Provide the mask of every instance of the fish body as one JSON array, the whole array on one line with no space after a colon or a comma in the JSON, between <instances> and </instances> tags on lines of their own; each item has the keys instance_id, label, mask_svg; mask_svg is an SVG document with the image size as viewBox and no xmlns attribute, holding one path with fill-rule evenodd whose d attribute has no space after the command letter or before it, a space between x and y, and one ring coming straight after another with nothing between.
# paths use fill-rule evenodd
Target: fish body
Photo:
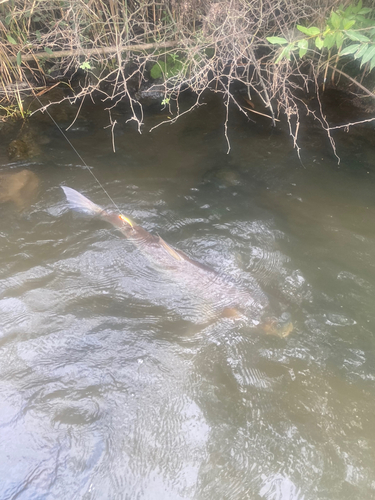
<instances>
[{"instance_id":1,"label":"fish body","mask_svg":"<svg viewBox=\"0 0 375 500\"><path fill-rule=\"evenodd\" d=\"M259 287L255 291L255 297L246 290L239 288L236 284L213 269L192 259L182 251L172 247L159 236L150 233L124 215L105 210L72 188L62 186L71 209L90 215L95 216L111 224L121 232L130 241L137 246L153 267L160 271L165 272L188 291L201 297L203 301L209 302L216 316L233 317L238 318L249 317L249 311L252 317L258 317L268 305L268 299ZM267 333L271 333L272 328L268 328Z\"/></svg>"}]
</instances>

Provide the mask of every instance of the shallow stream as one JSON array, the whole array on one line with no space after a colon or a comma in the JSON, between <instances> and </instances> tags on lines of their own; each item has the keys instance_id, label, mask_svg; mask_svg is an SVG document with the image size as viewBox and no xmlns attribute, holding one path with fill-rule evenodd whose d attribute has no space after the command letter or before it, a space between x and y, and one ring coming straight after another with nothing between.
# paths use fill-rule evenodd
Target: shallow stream
<instances>
[{"instance_id":1,"label":"shallow stream","mask_svg":"<svg viewBox=\"0 0 375 500\"><path fill-rule=\"evenodd\" d=\"M67 135L123 213L195 259L233 277L242 287L251 289L254 279L271 298L272 308L290 311L295 329L287 338L268 337L254 325L226 319L205 323L201 298L151 267L139 250L112 227L95 219L71 213L59 185L69 185L103 207L114 207L54 125L45 125L49 143L43 146L43 155L35 161L9 163L4 145L0 150L0 173L29 169L40 178L39 197L21 212L10 203L0 205L0 494L2 500L118 499L207 500L371 500L375 495L375 150L369 143L351 135L338 137L339 166L323 133L314 128L304 130L301 164L286 134L272 130L266 122L251 123L233 110L229 123L230 154L224 137L222 108L210 101L178 122L147 132L160 118L159 112L149 110L143 135L138 134L126 114L114 113L116 154L113 150L106 114L97 108L86 109Z\"/></svg>"}]
</instances>

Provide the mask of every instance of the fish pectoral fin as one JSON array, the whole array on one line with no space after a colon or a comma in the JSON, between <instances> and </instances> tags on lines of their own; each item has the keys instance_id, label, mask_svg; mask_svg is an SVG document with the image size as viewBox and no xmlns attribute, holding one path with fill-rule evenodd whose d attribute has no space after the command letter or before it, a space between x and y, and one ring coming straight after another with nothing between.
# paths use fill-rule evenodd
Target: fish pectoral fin
<instances>
[{"instance_id":1,"label":"fish pectoral fin","mask_svg":"<svg viewBox=\"0 0 375 500\"><path fill-rule=\"evenodd\" d=\"M179 261L183 261L184 260L182 256L175 250L170 246L159 236L159 242L162 247L175 259Z\"/></svg>"}]
</instances>

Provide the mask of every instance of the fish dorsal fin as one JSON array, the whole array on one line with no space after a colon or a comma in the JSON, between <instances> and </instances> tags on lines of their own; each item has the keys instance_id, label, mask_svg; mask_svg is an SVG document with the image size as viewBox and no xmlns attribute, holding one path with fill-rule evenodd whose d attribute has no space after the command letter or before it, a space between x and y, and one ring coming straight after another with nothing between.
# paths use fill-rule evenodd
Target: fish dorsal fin
<instances>
[{"instance_id":1,"label":"fish dorsal fin","mask_svg":"<svg viewBox=\"0 0 375 500\"><path fill-rule=\"evenodd\" d=\"M175 259L179 261L183 261L184 260L182 256L175 250L170 246L159 236L159 242L164 249Z\"/></svg>"}]
</instances>

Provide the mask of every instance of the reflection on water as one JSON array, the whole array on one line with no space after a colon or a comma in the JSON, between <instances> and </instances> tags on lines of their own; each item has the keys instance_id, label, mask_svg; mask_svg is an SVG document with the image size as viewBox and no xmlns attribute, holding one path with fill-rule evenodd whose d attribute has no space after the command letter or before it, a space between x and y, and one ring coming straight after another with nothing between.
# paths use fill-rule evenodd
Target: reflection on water
<instances>
[{"instance_id":1,"label":"reflection on water","mask_svg":"<svg viewBox=\"0 0 375 500\"><path fill-rule=\"evenodd\" d=\"M254 279L269 296L272 308L290 310L296 330L286 339L265 336L255 327L226 319L203 325L194 320L203 310L202 299L158 274L136 248L105 223L70 213L59 185L64 184L81 191L94 201L108 207L108 199L53 129L43 162L3 165L0 172L29 169L41 179L39 200L21 215L9 204L1 205L0 238L0 408L0 498L5 499L59 499L67 497L79 499L250 499L289 500L374 498L375 492L375 436L373 431L375 362L374 357L375 227L373 151L342 144L344 158L339 168L317 134L305 147L304 168L299 164L284 135L245 122L242 116L233 115L230 132L232 151L228 156L220 120L214 106L208 105L174 125L137 135L119 114L115 155L111 151L111 143L100 116L87 130L69 136L124 213L199 261L229 275L248 290L255 286Z\"/></svg>"}]
</instances>

